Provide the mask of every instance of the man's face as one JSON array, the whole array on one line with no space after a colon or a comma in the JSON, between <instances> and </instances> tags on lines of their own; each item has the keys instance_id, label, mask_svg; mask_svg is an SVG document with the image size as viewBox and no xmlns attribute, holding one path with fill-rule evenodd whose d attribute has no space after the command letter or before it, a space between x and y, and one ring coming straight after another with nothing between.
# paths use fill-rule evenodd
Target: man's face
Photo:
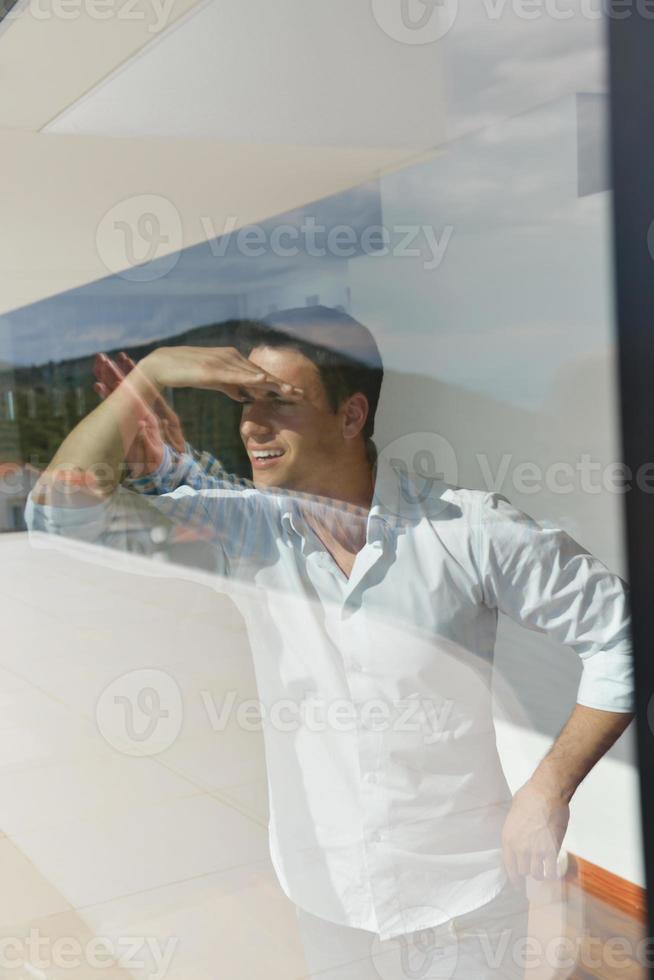
<instances>
[{"instance_id":1,"label":"man's face","mask_svg":"<svg viewBox=\"0 0 654 980\"><path fill-rule=\"evenodd\" d=\"M341 420L341 413L333 411L322 383L317 367L301 353L293 349L257 347L249 355L250 361L275 376L303 389L304 397L299 401L288 401L271 393L244 403L240 428L241 436L252 465L254 484L259 487L279 487L320 494L321 488L333 486L334 472L346 447Z\"/></svg>"}]
</instances>

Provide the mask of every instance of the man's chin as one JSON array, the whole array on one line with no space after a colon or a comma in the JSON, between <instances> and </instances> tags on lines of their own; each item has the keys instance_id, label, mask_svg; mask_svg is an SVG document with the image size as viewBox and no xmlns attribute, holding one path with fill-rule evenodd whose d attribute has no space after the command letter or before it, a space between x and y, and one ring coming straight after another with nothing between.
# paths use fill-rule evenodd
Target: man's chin
<instances>
[{"instance_id":1,"label":"man's chin","mask_svg":"<svg viewBox=\"0 0 654 980\"><path fill-rule=\"evenodd\" d=\"M264 472L253 470L253 474L252 481L256 489L267 489L276 488L288 490L294 489L289 475L284 473L283 468L279 469L275 468Z\"/></svg>"}]
</instances>

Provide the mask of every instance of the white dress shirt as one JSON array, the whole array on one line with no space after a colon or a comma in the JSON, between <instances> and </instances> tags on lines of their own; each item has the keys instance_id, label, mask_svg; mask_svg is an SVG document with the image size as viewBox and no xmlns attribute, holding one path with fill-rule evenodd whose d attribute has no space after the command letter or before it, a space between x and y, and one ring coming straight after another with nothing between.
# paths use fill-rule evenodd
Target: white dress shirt
<instances>
[{"instance_id":1,"label":"white dress shirt","mask_svg":"<svg viewBox=\"0 0 654 980\"><path fill-rule=\"evenodd\" d=\"M542 631L577 652L584 666L576 701L587 706L620 712L633 711L633 684L626 584L562 530L542 527L499 493L470 490L433 481L429 487L384 468L377 473L373 504L366 521L366 540L347 579L306 521L307 499L292 494L239 488L228 482L198 492L186 486L158 497L141 497L122 488L106 503L76 510L37 505L28 500L28 528L128 548L136 527L146 530L166 517L174 524L192 525L210 537L217 588L232 595L246 619L263 716L270 810L269 837L272 860L282 888L296 904L322 919L375 932L383 939L440 924L494 899L508 880L502 862L501 830L512 797L496 749L491 692L498 609L529 629Z\"/></svg>"}]
</instances>

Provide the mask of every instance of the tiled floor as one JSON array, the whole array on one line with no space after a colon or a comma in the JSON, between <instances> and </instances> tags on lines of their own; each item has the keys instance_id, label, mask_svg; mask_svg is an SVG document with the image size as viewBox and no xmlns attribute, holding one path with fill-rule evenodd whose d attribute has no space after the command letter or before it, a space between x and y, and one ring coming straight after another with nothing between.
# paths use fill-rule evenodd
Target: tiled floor
<instances>
[{"instance_id":1,"label":"tiled floor","mask_svg":"<svg viewBox=\"0 0 654 980\"><path fill-rule=\"evenodd\" d=\"M213 980L217 977L280 980L301 977L305 971L293 906L280 889L268 855L266 768L261 734L220 719L221 705L231 691L240 699L256 698L256 687L241 619L229 601L194 582L132 575L47 551L33 552L24 536L4 536L0 578L4 641L0 647L0 835L0 936L24 940L37 929L48 955L58 937L79 951L97 937L104 937L119 964L96 974L110 980L158 977L161 970L168 980ZM103 738L95 719L99 698L116 677L147 668L167 673L179 689L182 708L179 731L172 743L156 755L139 757L123 753ZM25 977L71 978L93 976L83 958L77 969L51 961L45 970L25 973Z\"/></svg>"}]
</instances>

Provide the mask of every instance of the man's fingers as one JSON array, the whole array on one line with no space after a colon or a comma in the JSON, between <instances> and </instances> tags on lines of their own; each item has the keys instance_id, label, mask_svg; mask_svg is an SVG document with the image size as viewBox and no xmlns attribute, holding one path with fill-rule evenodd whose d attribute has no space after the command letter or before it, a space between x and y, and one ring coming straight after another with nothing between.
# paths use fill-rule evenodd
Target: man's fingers
<instances>
[{"instance_id":1,"label":"man's fingers","mask_svg":"<svg viewBox=\"0 0 654 980\"><path fill-rule=\"evenodd\" d=\"M505 868L510 880L514 887L519 887L520 881L515 855L512 849L506 843L503 847L503 856Z\"/></svg>"},{"instance_id":2,"label":"man's fingers","mask_svg":"<svg viewBox=\"0 0 654 980\"><path fill-rule=\"evenodd\" d=\"M127 374L136 367L136 362L123 351L122 351L117 354L116 359L121 369L125 375Z\"/></svg>"},{"instance_id":3,"label":"man's fingers","mask_svg":"<svg viewBox=\"0 0 654 980\"><path fill-rule=\"evenodd\" d=\"M296 386L263 370L240 355L236 355L233 371L230 371L229 383L241 383L250 386L264 387L275 390L279 390L289 394L294 393L304 395L303 389Z\"/></svg>"},{"instance_id":4,"label":"man's fingers","mask_svg":"<svg viewBox=\"0 0 654 980\"><path fill-rule=\"evenodd\" d=\"M530 868L530 875L537 880L543 880L543 855L538 852L534 852L531 857Z\"/></svg>"},{"instance_id":5,"label":"man's fingers","mask_svg":"<svg viewBox=\"0 0 654 980\"><path fill-rule=\"evenodd\" d=\"M122 374L113 360L107 356L104 352L101 352L96 355L95 362L95 367L103 379L107 377L122 378Z\"/></svg>"},{"instance_id":6,"label":"man's fingers","mask_svg":"<svg viewBox=\"0 0 654 980\"><path fill-rule=\"evenodd\" d=\"M167 420L167 428L168 440L167 440L174 450L180 453L186 453L186 442L182 428L178 420L174 421Z\"/></svg>"},{"instance_id":7,"label":"man's fingers","mask_svg":"<svg viewBox=\"0 0 654 980\"><path fill-rule=\"evenodd\" d=\"M237 402L241 403L245 401L251 400L250 396L246 394L242 386L238 385L230 385L226 384L219 389L230 398Z\"/></svg>"},{"instance_id":8,"label":"man's fingers","mask_svg":"<svg viewBox=\"0 0 654 980\"><path fill-rule=\"evenodd\" d=\"M112 391L121 383L125 375L119 368L116 363L109 358L103 353L96 355L94 371L97 380L104 384Z\"/></svg>"},{"instance_id":9,"label":"man's fingers","mask_svg":"<svg viewBox=\"0 0 654 980\"><path fill-rule=\"evenodd\" d=\"M181 424L178 416L170 406L164 397L160 395L152 407L159 418L168 422L171 427L175 428L181 432Z\"/></svg>"},{"instance_id":10,"label":"man's fingers","mask_svg":"<svg viewBox=\"0 0 654 980\"><path fill-rule=\"evenodd\" d=\"M169 407L164 397L160 394L153 405L153 409L160 418L167 419L172 411Z\"/></svg>"},{"instance_id":11,"label":"man's fingers","mask_svg":"<svg viewBox=\"0 0 654 980\"><path fill-rule=\"evenodd\" d=\"M108 396L109 392L106 385L101 382L97 382L93 384L93 389L100 398L104 400Z\"/></svg>"},{"instance_id":12,"label":"man's fingers","mask_svg":"<svg viewBox=\"0 0 654 980\"><path fill-rule=\"evenodd\" d=\"M543 866L544 864L544 877L547 879L556 879L559 877L558 864L558 855L551 851L544 859Z\"/></svg>"},{"instance_id":13,"label":"man's fingers","mask_svg":"<svg viewBox=\"0 0 654 980\"><path fill-rule=\"evenodd\" d=\"M271 391L277 394L281 394L290 400L300 400L304 395L303 389L264 373L261 373L249 378L244 379L244 384L248 387L258 392L265 391Z\"/></svg>"},{"instance_id":14,"label":"man's fingers","mask_svg":"<svg viewBox=\"0 0 654 980\"><path fill-rule=\"evenodd\" d=\"M166 419L161 419L160 424L163 438L165 442L177 452L182 453L186 452L186 442L180 434L180 430L178 426Z\"/></svg>"},{"instance_id":15,"label":"man's fingers","mask_svg":"<svg viewBox=\"0 0 654 980\"><path fill-rule=\"evenodd\" d=\"M305 396L303 390L299 389L294 389L289 392L281 391L275 386L267 384L253 384L250 380L245 384L241 383L225 384L221 385L219 390L226 394L234 400L241 403L252 401L257 397L261 397L267 393L272 392L285 400L289 401L300 402Z\"/></svg>"},{"instance_id":16,"label":"man's fingers","mask_svg":"<svg viewBox=\"0 0 654 980\"><path fill-rule=\"evenodd\" d=\"M520 876L524 876L530 873L531 869L531 853L529 852L519 851L516 856L517 871Z\"/></svg>"},{"instance_id":17,"label":"man's fingers","mask_svg":"<svg viewBox=\"0 0 654 980\"><path fill-rule=\"evenodd\" d=\"M97 381L103 384L107 385L107 383L113 381L112 377L107 374L107 359L105 355L101 354L97 354L94 360L93 369L93 373Z\"/></svg>"},{"instance_id":18,"label":"man's fingers","mask_svg":"<svg viewBox=\"0 0 654 980\"><path fill-rule=\"evenodd\" d=\"M163 447L163 443L160 437L145 427L141 432L144 451L144 473L154 472L162 462L164 452Z\"/></svg>"}]
</instances>

